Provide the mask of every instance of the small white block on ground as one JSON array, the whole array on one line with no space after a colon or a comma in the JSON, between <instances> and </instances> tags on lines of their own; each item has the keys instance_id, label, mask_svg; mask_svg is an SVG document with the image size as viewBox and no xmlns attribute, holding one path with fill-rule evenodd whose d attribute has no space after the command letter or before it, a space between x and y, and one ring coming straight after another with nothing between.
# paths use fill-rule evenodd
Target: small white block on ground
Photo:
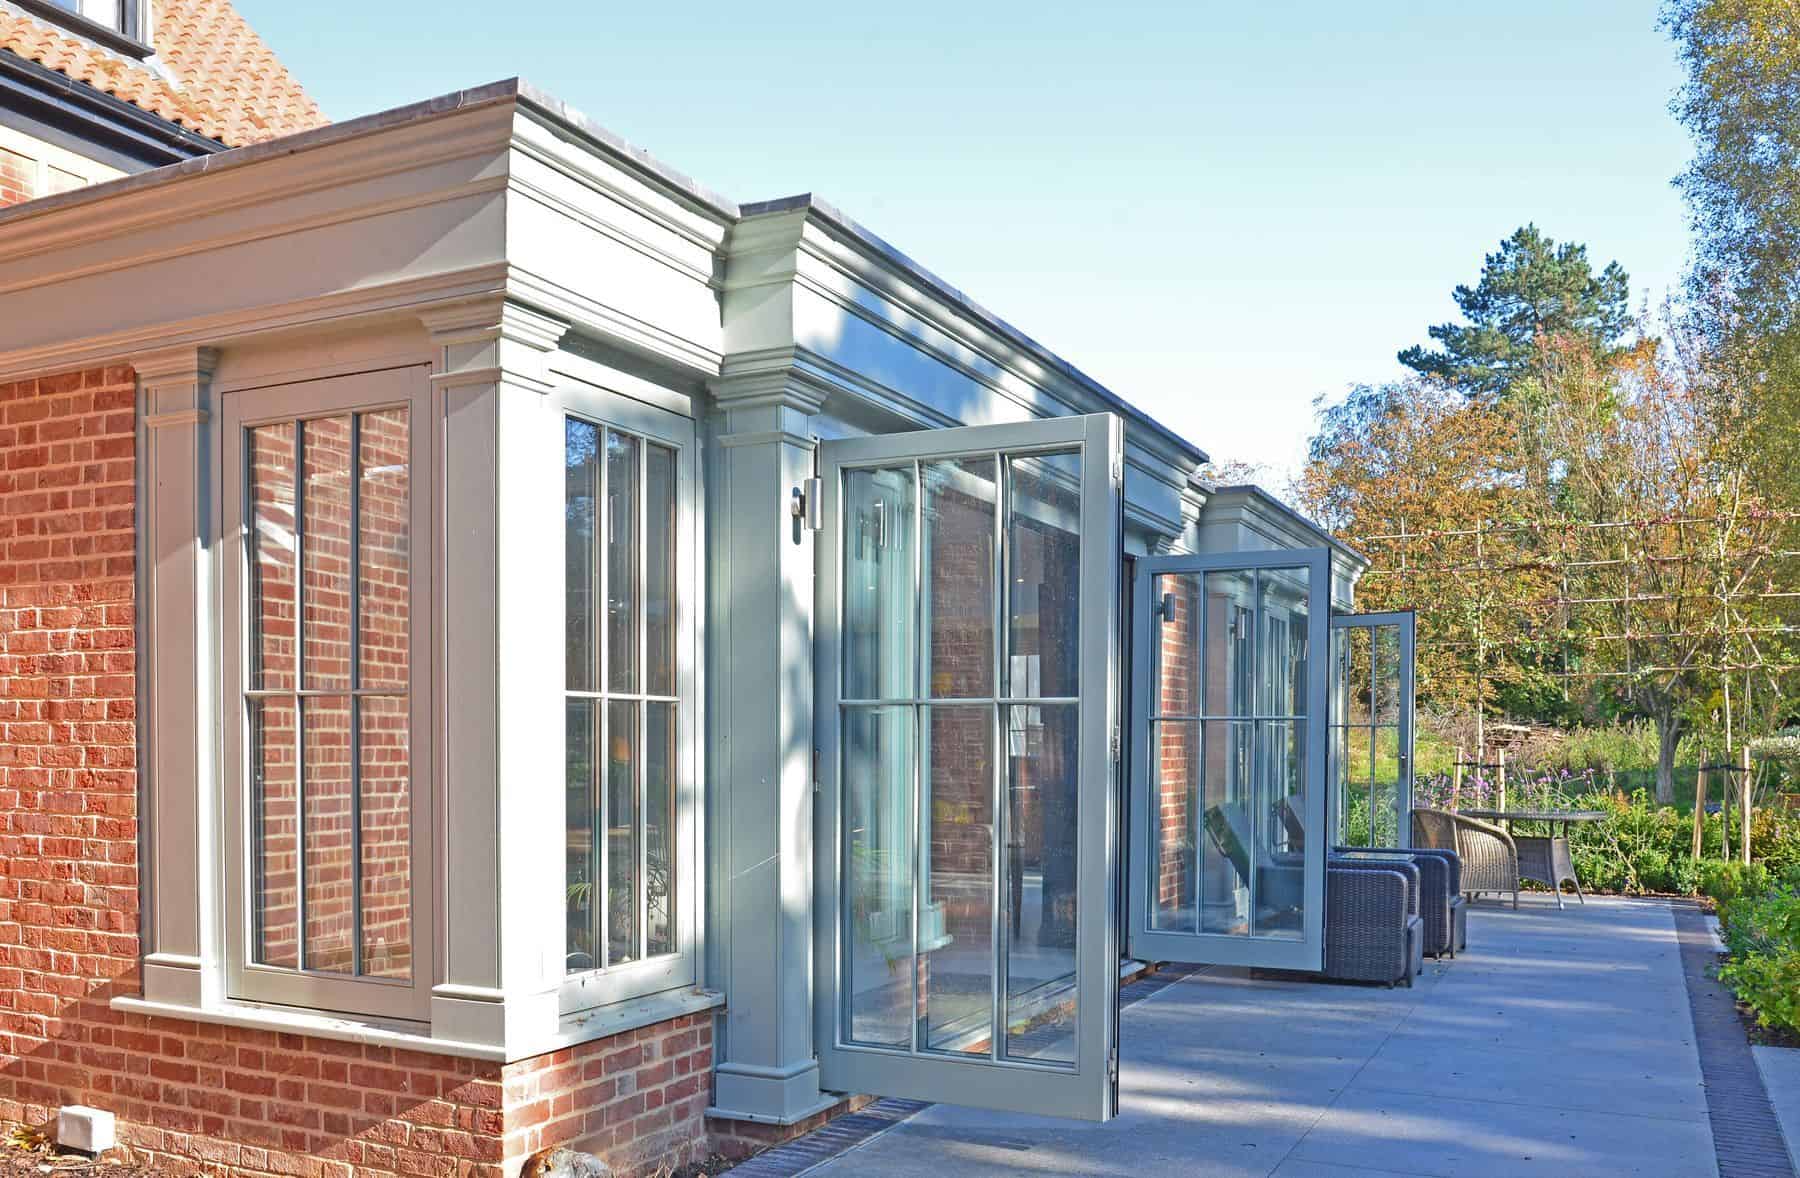
<instances>
[{"instance_id":1,"label":"small white block on ground","mask_svg":"<svg viewBox=\"0 0 1800 1178\"><path fill-rule=\"evenodd\" d=\"M1800 1169L1800 1049L1764 1046L1752 1046L1752 1052L1762 1076L1767 1093L1796 1169Z\"/></svg>"},{"instance_id":2,"label":"small white block on ground","mask_svg":"<svg viewBox=\"0 0 1800 1178\"><path fill-rule=\"evenodd\" d=\"M116 1143L116 1124L113 1112L82 1106L65 1106L59 1110L57 1121L57 1144L63 1148L97 1154L112 1148Z\"/></svg>"}]
</instances>

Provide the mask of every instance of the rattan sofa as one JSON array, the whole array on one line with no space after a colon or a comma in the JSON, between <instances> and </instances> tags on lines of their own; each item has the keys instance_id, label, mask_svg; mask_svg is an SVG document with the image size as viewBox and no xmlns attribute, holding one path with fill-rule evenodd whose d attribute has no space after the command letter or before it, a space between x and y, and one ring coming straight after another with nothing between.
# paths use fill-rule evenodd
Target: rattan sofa
<instances>
[{"instance_id":1,"label":"rattan sofa","mask_svg":"<svg viewBox=\"0 0 1800 1178\"><path fill-rule=\"evenodd\" d=\"M1511 835L1500 827L1449 811L1417 806L1412 812L1413 840L1416 847L1455 851L1461 861L1461 892L1475 900L1485 893L1511 893L1514 907L1518 907L1520 873L1517 847Z\"/></svg>"}]
</instances>

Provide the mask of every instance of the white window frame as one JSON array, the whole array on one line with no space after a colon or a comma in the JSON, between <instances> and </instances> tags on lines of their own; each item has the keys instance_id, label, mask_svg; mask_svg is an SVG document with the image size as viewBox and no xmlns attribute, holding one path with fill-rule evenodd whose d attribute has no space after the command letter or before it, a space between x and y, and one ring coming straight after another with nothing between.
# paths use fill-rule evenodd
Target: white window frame
<instances>
[{"instance_id":1,"label":"white window frame","mask_svg":"<svg viewBox=\"0 0 1800 1178\"><path fill-rule=\"evenodd\" d=\"M436 586L432 518L435 491L432 398L423 367L415 366L222 393L218 475L222 533L220 726L224 832L226 992L231 999L366 1016L428 1021L430 991L438 972L436 924L432 912L433 882L437 876L432 817L437 776L431 716L433 699L432 612ZM242 704L249 638L246 431L255 426L403 406L408 410L410 459L410 664L413 953L410 979L359 977L267 966L253 961L249 743Z\"/></svg>"},{"instance_id":2,"label":"white window frame","mask_svg":"<svg viewBox=\"0 0 1800 1178\"><path fill-rule=\"evenodd\" d=\"M561 376L552 397L559 420L558 445L566 447L565 419L573 417L602 428L610 427L673 450L676 457L674 616L676 659L677 763L674 770L675 832L671 854L675 953L563 975L559 990L559 1010L565 1016L693 985L698 981L700 890L703 885L699 836L701 742L698 514L697 435L694 419L610 389ZM567 560L566 527L558 515L555 542L545 546L556 562L544 572L561 584ZM569 954L564 893L553 898L558 970ZM566 792L560 774L566 771L567 744L559 743L557 794L560 838L567 830ZM557 700L564 701L564 651L560 646L551 665L559 681ZM604 602L596 602L596 641L603 640ZM597 559L604 560L604 534L597 536ZM566 726L558 716L558 741L566 742ZM642 538L643 505L640 501L638 536ZM560 885L566 887L564 871L555 873ZM558 632L567 633L566 615Z\"/></svg>"}]
</instances>

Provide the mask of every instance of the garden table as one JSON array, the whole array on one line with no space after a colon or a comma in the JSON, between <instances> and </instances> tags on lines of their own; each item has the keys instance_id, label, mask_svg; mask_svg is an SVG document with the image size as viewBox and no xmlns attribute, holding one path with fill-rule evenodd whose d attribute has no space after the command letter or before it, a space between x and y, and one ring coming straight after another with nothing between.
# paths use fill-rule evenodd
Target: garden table
<instances>
[{"instance_id":1,"label":"garden table","mask_svg":"<svg viewBox=\"0 0 1800 1178\"><path fill-rule=\"evenodd\" d=\"M1521 879L1529 878L1550 886L1555 894L1559 908L1563 907L1561 884L1565 880L1574 884L1579 900L1585 905L1585 898L1573 867L1569 850L1568 829L1572 823L1600 821L1607 817L1606 812L1596 810L1496 809L1463 809L1458 812L1471 817L1503 822L1514 840L1518 856L1518 871ZM1544 822L1551 827L1549 836L1520 835L1511 831L1513 822ZM1557 834L1554 828L1560 822L1563 833Z\"/></svg>"}]
</instances>

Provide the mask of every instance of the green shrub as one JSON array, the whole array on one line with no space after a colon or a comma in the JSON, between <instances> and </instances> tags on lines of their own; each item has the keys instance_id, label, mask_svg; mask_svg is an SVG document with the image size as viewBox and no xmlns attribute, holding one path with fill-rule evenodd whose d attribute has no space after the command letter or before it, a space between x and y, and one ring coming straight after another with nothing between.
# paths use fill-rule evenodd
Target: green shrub
<instances>
[{"instance_id":1,"label":"green shrub","mask_svg":"<svg viewBox=\"0 0 1800 1178\"><path fill-rule=\"evenodd\" d=\"M1800 894L1786 887L1762 894L1742 894L1722 905L1725 941L1732 954L1719 973L1764 1026L1800 1032Z\"/></svg>"},{"instance_id":2,"label":"green shrub","mask_svg":"<svg viewBox=\"0 0 1800 1178\"><path fill-rule=\"evenodd\" d=\"M1756 862L1746 865L1740 862L1705 861L1699 867L1699 890L1719 904L1727 904L1745 895L1761 896L1769 891L1773 882L1773 876L1765 864Z\"/></svg>"}]
</instances>

